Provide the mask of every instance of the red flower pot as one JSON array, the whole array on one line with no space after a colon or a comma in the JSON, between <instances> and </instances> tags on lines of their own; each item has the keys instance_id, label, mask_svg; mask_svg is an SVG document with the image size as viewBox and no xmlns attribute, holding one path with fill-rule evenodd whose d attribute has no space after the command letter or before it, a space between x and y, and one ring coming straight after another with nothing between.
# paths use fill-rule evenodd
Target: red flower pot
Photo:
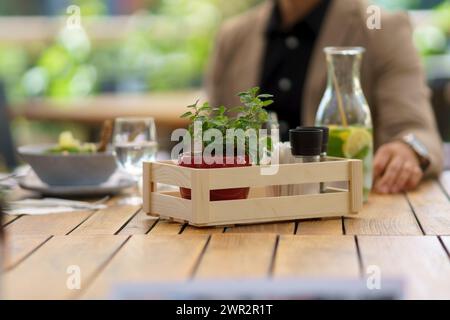
<instances>
[{"instance_id":1,"label":"red flower pot","mask_svg":"<svg viewBox=\"0 0 450 320\"><path fill-rule=\"evenodd\" d=\"M248 156L237 156L231 157L223 156L223 160L222 163L215 163L212 158L201 157L203 155L195 155L189 153L179 156L178 165L191 168L202 169L229 168L236 167L251 166L250 160ZM210 201L232 200L243 199L247 199L250 187L244 187L242 188L236 188L224 189L210 190ZM182 198L191 199L191 189L180 187L180 193Z\"/></svg>"}]
</instances>

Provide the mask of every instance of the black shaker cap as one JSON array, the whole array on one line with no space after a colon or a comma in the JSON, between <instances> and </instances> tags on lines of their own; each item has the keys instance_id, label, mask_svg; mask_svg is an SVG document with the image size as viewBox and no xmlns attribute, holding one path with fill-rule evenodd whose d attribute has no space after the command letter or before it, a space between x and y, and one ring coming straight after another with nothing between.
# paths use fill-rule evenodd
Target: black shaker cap
<instances>
[{"instance_id":1,"label":"black shaker cap","mask_svg":"<svg viewBox=\"0 0 450 320\"><path fill-rule=\"evenodd\" d=\"M316 128L298 128L289 130L289 135L291 150L292 155L297 156L315 156L320 155L322 148L323 130Z\"/></svg>"},{"instance_id":2,"label":"black shaker cap","mask_svg":"<svg viewBox=\"0 0 450 320\"><path fill-rule=\"evenodd\" d=\"M325 126L299 126L295 129L318 129L322 130L322 138L321 149L321 153L325 153L327 152L329 136L329 128Z\"/></svg>"}]
</instances>

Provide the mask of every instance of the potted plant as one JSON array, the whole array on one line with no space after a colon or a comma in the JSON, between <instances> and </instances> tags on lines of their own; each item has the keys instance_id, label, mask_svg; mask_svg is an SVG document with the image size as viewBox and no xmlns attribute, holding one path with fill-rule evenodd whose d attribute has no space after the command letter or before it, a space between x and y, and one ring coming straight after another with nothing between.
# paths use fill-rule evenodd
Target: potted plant
<instances>
[{"instance_id":1,"label":"potted plant","mask_svg":"<svg viewBox=\"0 0 450 320\"><path fill-rule=\"evenodd\" d=\"M263 108L273 103L271 94L259 94L259 88L255 87L238 94L242 105L230 109L224 106L212 107L206 102L200 106L196 103L187 107L189 111L180 116L191 120L188 130L191 140L199 139L201 150L194 151L191 145L191 151L180 155L177 165L199 169L225 168L250 166L254 163L259 164L260 156L258 146L264 145L266 149L271 150L271 141L269 137L260 137L259 131L268 118L268 112ZM210 201L244 199L248 197L249 188L218 189L210 191ZM180 188L181 197L191 199L191 190L187 188Z\"/></svg>"}]
</instances>

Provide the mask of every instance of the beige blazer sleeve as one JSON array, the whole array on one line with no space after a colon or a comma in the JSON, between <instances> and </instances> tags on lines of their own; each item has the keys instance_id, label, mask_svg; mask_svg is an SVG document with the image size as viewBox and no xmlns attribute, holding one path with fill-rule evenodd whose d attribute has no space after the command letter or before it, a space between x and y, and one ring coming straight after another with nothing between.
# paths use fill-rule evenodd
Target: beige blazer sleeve
<instances>
[{"instance_id":1,"label":"beige blazer sleeve","mask_svg":"<svg viewBox=\"0 0 450 320\"><path fill-rule=\"evenodd\" d=\"M369 33L371 48L374 54L372 73L373 77L372 98L376 107L375 114L375 135L378 145L394 140L402 138L405 134L412 133L426 146L430 153L431 159L431 164L426 173L427 176L436 175L442 170L443 160L441 140L438 133L429 97L429 90L427 86L421 62L412 41L412 30L407 14L400 13L386 15L382 22L382 29L374 31Z\"/></svg>"}]
</instances>

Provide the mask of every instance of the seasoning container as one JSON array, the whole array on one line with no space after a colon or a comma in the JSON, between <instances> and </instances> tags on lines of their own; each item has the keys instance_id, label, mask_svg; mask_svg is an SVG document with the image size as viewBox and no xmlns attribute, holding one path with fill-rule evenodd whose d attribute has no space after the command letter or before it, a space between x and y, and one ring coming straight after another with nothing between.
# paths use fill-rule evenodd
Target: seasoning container
<instances>
[{"instance_id":1,"label":"seasoning container","mask_svg":"<svg viewBox=\"0 0 450 320\"><path fill-rule=\"evenodd\" d=\"M321 146L320 161L326 161L327 156L327 152L329 135L329 128L325 126L319 126L315 127L297 127L297 129L318 129L322 130L322 141ZM325 193L326 187L325 183L321 182L320 185L320 191L321 193Z\"/></svg>"},{"instance_id":2,"label":"seasoning container","mask_svg":"<svg viewBox=\"0 0 450 320\"><path fill-rule=\"evenodd\" d=\"M271 159L271 165L284 164L289 164L295 163L295 158L292 156L290 142L280 142L274 145L273 150L273 154L276 154ZM275 185L266 187L266 196L270 197L287 196L289 191L289 185Z\"/></svg>"},{"instance_id":3,"label":"seasoning container","mask_svg":"<svg viewBox=\"0 0 450 320\"><path fill-rule=\"evenodd\" d=\"M298 126L296 129L305 129L305 130L309 129L313 129L313 130L317 129L322 130L322 139L321 146L320 161L325 161L327 156L328 141L329 135L329 128L325 126L304 127L302 127Z\"/></svg>"},{"instance_id":4,"label":"seasoning container","mask_svg":"<svg viewBox=\"0 0 450 320\"><path fill-rule=\"evenodd\" d=\"M294 162L297 163L321 162L321 158L323 139L323 130L319 128L298 128L289 130L289 136L292 156L295 158ZM307 184L289 185L289 189L288 194L291 195L316 194L320 193L320 183L309 183Z\"/></svg>"}]
</instances>

